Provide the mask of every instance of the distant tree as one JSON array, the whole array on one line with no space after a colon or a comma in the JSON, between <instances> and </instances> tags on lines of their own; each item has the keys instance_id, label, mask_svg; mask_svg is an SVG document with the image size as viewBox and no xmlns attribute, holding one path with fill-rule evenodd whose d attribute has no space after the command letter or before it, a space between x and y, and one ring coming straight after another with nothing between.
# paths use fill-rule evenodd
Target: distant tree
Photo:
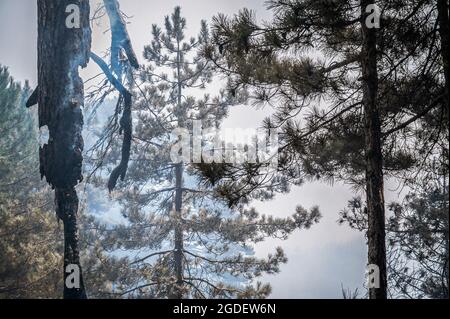
<instances>
[{"instance_id":1,"label":"distant tree","mask_svg":"<svg viewBox=\"0 0 450 319\"><path fill-rule=\"evenodd\" d=\"M140 83L135 83L133 114L135 125L128 176L126 180L118 184L114 196L122 206L123 225L113 226L98 222L95 227L101 235L102 247L111 252L123 250L136 257L130 259L129 263L122 263L122 273L128 273L113 284L112 295L130 297L134 296L158 298L229 298L233 297L264 298L270 293L270 287L253 281L265 273L278 273L280 264L287 261L281 247L265 259L254 257L251 244L262 241L267 237L277 237L285 239L296 229L309 227L320 218L317 208L309 212L301 208L290 218L277 218L259 215L254 209L232 210L203 183L198 179L192 166L187 162L174 162L171 156L171 147L178 141L173 134L175 129L185 129L192 132L194 119L202 122L203 127L218 128L230 105L239 101L241 92L233 94L223 90L216 98L207 93L201 97L201 91L207 87L213 76L213 65L199 54L199 49L210 39L205 21L201 23L201 31L197 38L185 39L186 20L181 16L181 9L177 7L172 15L166 17L164 31L155 24L152 28L153 41L144 49L144 56L148 63L140 74ZM111 150L105 153L103 148L98 153L104 164L113 163L118 155L117 144L111 141Z\"/></svg>"},{"instance_id":2,"label":"distant tree","mask_svg":"<svg viewBox=\"0 0 450 319\"><path fill-rule=\"evenodd\" d=\"M53 205L50 195L50 191L40 179L39 173L36 168L38 160L37 136L33 117L27 110L25 106L25 100L31 92L27 84L23 88L11 78L6 68L0 65L0 216L0 298L58 298L61 294L61 279L60 275L62 248L60 233L53 210Z\"/></svg>"}]
</instances>

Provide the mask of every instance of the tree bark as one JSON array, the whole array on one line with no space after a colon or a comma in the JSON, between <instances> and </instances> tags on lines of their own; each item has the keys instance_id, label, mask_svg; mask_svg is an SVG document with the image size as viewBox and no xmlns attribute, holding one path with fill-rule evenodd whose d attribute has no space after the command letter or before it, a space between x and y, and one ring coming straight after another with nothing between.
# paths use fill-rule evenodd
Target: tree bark
<instances>
[{"instance_id":1,"label":"tree bark","mask_svg":"<svg viewBox=\"0 0 450 319\"><path fill-rule=\"evenodd\" d=\"M449 112L450 80L450 43L449 39L450 35L449 7L449 0L437 0L439 30L441 45L441 55L443 64L445 83L446 98L445 99L445 121L448 121L449 117Z\"/></svg>"},{"instance_id":2,"label":"tree bark","mask_svg":"<svg viewBox=\"0 0 450 319\"><path fill-rule=\"evenodd\" d=\"M82 108L84 104L84 93L83 82L78 73L78 68L86 66L89 60L91 33L89 22L90 9L88 0L38 0L38 80L37 99L39 107L39 127L48 127L50 137L48 143L40 149L40 173L55 190L56 215L64 222L64 298L71 299L86 299L79 256L77 226L78 201L75 186L82 181L83 141L82 135L83 119ZM80 14L80 28L70 28L66 25L67 9L70 4L78 6ZM67 288L66 281L68 274L66 270L68 265L77 266L80 271L80 288Z\"/></svg>"},{"instance_id":3,"label":"tree bark","mask_svg":"<svg viewBox=\"0 0 450 319\"><path fill-rule=\"evenodd\" d=\"M55 191L56 207L57 214L64 224L64 299L86 299L87 297L85 290L79 256L78 241L77 213L78 209L78 199L76 191L72 188L64 189L57 188ZM80 281L80 288L70 288L66 285L66 281L71 279L67 277L71 274L67 270L69 265L78 265L80 272Z\"/></svg>"},{"instance_id":4,"label":"tree bark","mask_svg":"<svg viewBox=\"0 0 450 319\"><path fill-rule=\"evenodd\" d=\"M174 299L182 299L183 297L182 289L183 285L183 252L184 248L183 241L182 213L182 201L183 191L182 187L183 169L183 164L177 164L175 168L176 181L175 200L175 208L176 220L175 235L174 263L174 267L176 279L176 287L174 290Z\"/></svg>"},{"instance_id":5,"label":"tree bark","mask_svg":"<svg viewBox=\"0 0 450 319\"><path fill-rule=\"evenodd\" d=\"M366 19L368 15L366 11L367 6L373 4L373 0L361 0L361 6L362 18L361 22L362 36L362 56L363 100L365 127L366 183L366 193L368 220L368 229L367 233L368 241L368 264L379 266L380 284L379 288L373 288L369 289L369 299L387 299L387 292L386 256L385 237L385 214L384 199L383 172L382 168L383 161L381 143L382 139L380 117L377 104L378 84L377 61L377 36L375 28L369 28L366 24Z\"/></svg>"},{"instance_id":6,"label":"tree bark","mask_svg":"<svg viewBox=\"0 0 450 319\"><path fill-rule=\"evenodd\" d=\"M175 240L174 259L174 267L176 279L176 286L174 296L175 299L183 299L183 260L184 252L182 216L183 178L184 163L180 163L175 166L176 187L175 194L175 205L176 223L174 239ZM181 68L180 40L177 39L177 103L178 110L182 108L182 91ZM183 125L183 121L179 117L178 124L181 128Z\"/></svg>"}]
</instances>

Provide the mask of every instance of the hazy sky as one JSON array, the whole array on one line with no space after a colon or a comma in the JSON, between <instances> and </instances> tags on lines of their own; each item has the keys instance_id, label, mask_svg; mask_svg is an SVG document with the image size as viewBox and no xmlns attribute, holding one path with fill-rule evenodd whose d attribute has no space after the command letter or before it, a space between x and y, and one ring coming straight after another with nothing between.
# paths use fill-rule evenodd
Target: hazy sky
<instances>
[{"instance_id":1,"label":"hazy sky","mask_svg":"<svg viewBox=\"0 0 450 319\"><path fill-rule=\"evenodd\" d=\"M255 207L262 213L271 214L278 216L286 216L295 212L295 207L300 204L307 209L319 204L323 217L321 223L308 230L297 232L286 242L270 240L258 245L256 249L258 255L262 256L274 250L275 246L283 246L290 262L282 267L280 274L263 278L273 285L273 298L342 298L341 285L353 289L363 285L366 260L365 240L363 236L345 226L340 226L336 223L339 211L345 207L348 199L355 195L350 188L338 184L328 185L317 183L310 183L300 188L296 188L288 195L278 196L276 200L268 203L255 203ZM150 42L151 36L150 32L152 23L162 24L164 16L170 13L176 5L182 5L182 13L187 19L189 35L195 35L198 30L201 19L210 20L212 16L219 12L230 14L236 13L240 8L247 7L255 10L259 18L270 19L270 14L264 9L263 1L251 0L195 0L173 1L120 0L121 8L127 15L132 16L128 29L137 54L142 59L143 46ZM34 86L36 82L36 41L37 34L36 15L36 0L0 0L0 64L9 66L11 74L19 81L29 79ZM237 107L226 121L225 127L257 127L265 116L264 112L245 107ZM94 27L93 51L100 53L109 45L109 35L106 22ZM86 77L97 72L96 66L92 65L83 73ZM388 191L387 199L393 199L397 194ZM97 1L90 1L94 9Z\"/></svg>"}]
</instances>

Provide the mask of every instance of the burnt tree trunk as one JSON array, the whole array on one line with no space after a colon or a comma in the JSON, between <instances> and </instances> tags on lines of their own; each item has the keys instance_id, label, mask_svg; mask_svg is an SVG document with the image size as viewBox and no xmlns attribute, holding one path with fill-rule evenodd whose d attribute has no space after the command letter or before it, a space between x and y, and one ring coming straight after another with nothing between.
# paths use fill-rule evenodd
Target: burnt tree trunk
<instances>
[{"instance_id":1,"label":"burnt tree trunk","mask_svg":"<svg viewBox=\"0 0 450 319\"><path fill-rule=\"evenodd\" d=\"M139 65L138 60L132 46L130 38L120 8L118 0L103 0L104 6L110 21L111 31L111 70L99 57L92 53L91 57L102 69L108 79L119 92L122 98L123 108L123 113L120 122L121 132L123 133L122 154L120 163L112 172L108 184L108 188L111 193L114 190L117 184L119 178L123 181L126 177L130 155L133 128L132 125L132 94L123 86L122 81L124 73L124 63L126 60L133 69L139 69ZM132 77L132 74L127 74Z\"/></svg>"},{"instance_id":2,"label":"burnt tree trunk","mask_svg":"<svg viewBox=\"0 0 450 319\"><path fill-rule=\"evenodd\" d=\"M39 107L39 127L47 126L49 131L49 142L40 149L40 173L55 190L55 200L57 217L61 219L64 225L64 299L82 299L86 298L79 257L77 220L78 206L78 199L75 186L82 181L83 141L82 135L83 119L82 108L84 104L84 93L83 82L78 73L78 68L86 66L89 60L91 33L89 22L90 9L88 0L38 0L38 80L37 99ZM75 4L79 9L80 28L69 28L66 24L68 6ZM78 267L80 276L80 287L68 287L66 280L71 273L66 273L68 265Z\"/></svg>"},{"instance_id":3,"label":"burnt tree trunk","mask_svg":"<svg viewBox=\"0 0 450 319\"><path fill-rule=\"evenodd\" d=\"M368 241L368 264L379 266L380 284L379 288L373 288L369 289L369 299L387 299L387 292L386 256L385 237L385 217L383 175L383 164L381 138L381 127L379 111L377 104L378 84L377 61L377 50L376 45L377 41L376 28L369 28L366 24L366 19L368 16L366 9L368 5L373 4L373 0L361 0L361 6L362 18L361 22L362 36L362 55L361 60L362 70L363 100L365 127L366 183L366 193L368 220L368 229L367 233Z\"/></svg>"}]
</instances>

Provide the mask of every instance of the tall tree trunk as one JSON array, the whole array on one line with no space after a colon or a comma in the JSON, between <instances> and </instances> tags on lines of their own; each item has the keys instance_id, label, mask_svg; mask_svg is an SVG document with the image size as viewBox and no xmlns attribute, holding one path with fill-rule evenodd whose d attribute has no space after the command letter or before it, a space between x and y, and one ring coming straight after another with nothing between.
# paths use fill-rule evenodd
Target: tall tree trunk
<instances>
[{"instance_id":1,"label":"tall tree trunk","mask_svg":"<svg viewBox=\"0 0 450 319\"><path fill-rule=\"evenodd\" d=\"M183 163L178 163L175 168L176 185L175 196L175 210L176 218L175 237L174 266L176 278L176 287L173 298L177 299L183 299L183 260L184 252L182 216L183 179L183 172L184 168ZM180 41L178 38L177 43L177 106L179 110L182 108L182 91L181 68L181 54ZM183 125L183 121L179 117L178 124L181 128Z\"/></svg>"},{"instance_id":2,"label":"tall tree trunk","mask_svg":"<svg viewBox=\"0 0 450 319\"><path fill-rule=\"evenodd\" d=\"M64 299L86 299L87 297L85 290L79 256L78 241L77 216L78 206L78 199L76 191L72 188L64 189L57 188L55 191L56 210L58 215L62 220L64 225ZM69 288L66 281L72 281L68 277L71 273L67 271L71 265L76 265L79 269L79 281L80 285L79 288Z\"/></svg>"},{"instance_id":3,"label":"tall tree trunk","mask_svg":"<svg viewBox=\"0 0 450 319\"><path fill-rule=\"evenodd\" d=\"M183 285L183 251L184 247L183 242L182 211L182 201L183 191L182 187L183 169L183 164L177 164L175 170L176 180L175 203L176 224L175 231L175 241L174 262L174 266L176 278L176 288L174 292L174 299L182 299L183 297L182 289Z\"/></svg>"},{"instance_id":4,"label":"tall tree trunk","mask_svg":"<svg viewBox=\"0 0 450 319\"><path fill-rule=\"evenodd\" d=\"M445 116L444 120L448 122L449 116L449 107L450 85L450 43L449 39L450 35L449 7L449 0L437 0L438 16L438 20L440 37L441 47L441 53L443 65L445 82L446 95L445 112Z\"/></svg>"},{"instance_id":5,"label":"tall tree trunk","mask_svg":"<svg viewBox=\"0 0 450 319\"><path fill-rule=\"evenodd\" d=\"M373 0L361 0L361 6L362 18L361 22L362 36L362 57L363 99L365 126L366 179L366 189L368 220L368 264L379 266L380 284L379 288L375 288L369 289L369 297L372 299L387 299L387 293L386 257L385 236L385 217L383 175L383 171L382 166L383 162L381 144L381 127L379 111L377 105L378 82L377 63L377 49L376 47L377 37L375 28L369 28L366 24L366 19L368 15L366 11L367 6L373 4Z\"/></svg>"},{"instance_id":6,"label":"tall tree trunk","mask_svg":"<svg viewBox=\"0 0 450 319\"><path fill-rule=\"evenodd\" d=\"M448 196L448 188L446 179L448 172L443 165L442 169L443 183L442 191L443 197L443 212L448 215L444 222L444 226L445 254L445 259L443 265L443 294L443 298L448 299L449 297L450 280L449 271L449 214L450 214L448 205L448 201L446 200L446 196ZM444 163L448 161L448 157L446 152L443 148L442 155Z\"/></svg>"},{"instance_id":7,"label":"tall tree trunk","mask_svg":"<svg viewBox=\"0 0 450 319\"><path fill-rule=\"evenodd\" d=\"M447 123L449 119L450 89L450 43L449 39L450 35L450 15L449 10L450 8L448 0L437 0L438 20L441 48L441 57L443 65L443 70L445 82L445 90L446 96L444 100L444 114L443 123ZM443 274L445 278L445 283L447 286L443 293L443 298L448 298L450 285L449 266L449 249L448 226L447 224L447 231L445 234L445 246L446 260L444 264L445 269ZM446 189L446 183L445 170L443 173L443 192L445 195ZM443 155L444 163L448 157L448 156L444 150ZM448 208L443 210L449 213ZM449 124L442 124L447 125ZM447 221L448 223L448 216Z\"/></svg>"},{"instance_id":8,"label":"tall tree trunk","mask_svg":"<svg viewBox=\"0 0 450 319\"><path fill-rule=\"evenodd\" d=\"M64 298L77 299L82 299L86 298L79 257L77 226L78 201L75 186L82 181L83 141L82 137L84 94L83 82L78 73L78 68L86 66L89 60L91 33L89 22L90 9L88 0L38 0L38 84L37 95L39 107L39 127L47 126L49 133L49 142L40 149L40 173L55 190L56 215L64 222ZM68 286L66 281L71 273L65 273L69 265L78 269L80 276L80 286L76 287ZM69 5L75 5L79 8L80 16L75 13L73 19L79 19L79 28L66 25Z\"/></svg>"}]
</instances>

